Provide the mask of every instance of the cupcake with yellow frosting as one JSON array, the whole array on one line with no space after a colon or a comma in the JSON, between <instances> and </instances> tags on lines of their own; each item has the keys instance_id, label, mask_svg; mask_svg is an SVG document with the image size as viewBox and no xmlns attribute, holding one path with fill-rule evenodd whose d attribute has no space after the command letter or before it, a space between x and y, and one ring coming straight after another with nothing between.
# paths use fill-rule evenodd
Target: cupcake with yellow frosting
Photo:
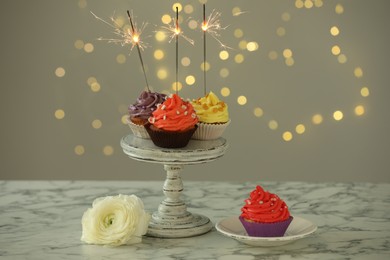
<instances>
[{"instance_id":1,"label":"cupcake with yellow frosting","mask_svg":"<svg viewBox=\"0 0 390 260\"><path fill-rule=\"evenodd\" d=\"M214 93L210 91L205 97L202 97L192 101L191 103L195 110L199 120L197 129L192 137L193 139L204 140L212 140L221 137L226 128L230 123L231 121L229 117L227 104L219 99Z\"/></svg>"}]
</instances>

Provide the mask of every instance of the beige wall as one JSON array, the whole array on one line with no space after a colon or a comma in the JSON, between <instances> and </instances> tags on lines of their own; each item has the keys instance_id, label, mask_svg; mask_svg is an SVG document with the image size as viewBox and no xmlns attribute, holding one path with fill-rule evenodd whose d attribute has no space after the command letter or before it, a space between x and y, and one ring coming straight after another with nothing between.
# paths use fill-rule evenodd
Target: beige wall
<instances>
[{"instance_id":1,"label":"beige wall","mask_svg":"<svg viewBox=\"0 0 390 260\"><path fill-rule=\"evenodd\" d=\"M224 157L213 163L186 167L182 178L186 180L220 180L243 181L257 180L355 181L388 182L390 161L389 72L390 1L384 0L365 0L323 1L322 7L296 9L293 1L234 1L208 0L207 10L218 9L222 14L222 24L230 26L221 33L221 40L232 48L227 50L231 56L224 61L219 58L220 48L215 40L208 38L208 55L211 68L208 74L208 88L219 94L222 87L230 88L230 95L222 98L228 103L232 122L225 135L230 144L230 149ZM59 1L45 0L33 1L7 0L0 3L1 52L0 63L1 70L0 109L1 120L0 179L124 179L129 180L148 179L163 180L163 167L134 161L124 155L119 145L120 138L131 131L121 121L128 105L133 102L144 87L143 77L135 49L128 57L129 48L97 41L98 37L113 37L109 27L93 18L90 11L107 20L116 10L116 15L126 17L126 9L133 9L138 21L149 21L144 35L150 46L143 52L150 84L158 91L168 90L174 80L174 43L156 41L153 31L159 30L163 14L173 15L172 4L177 1ZM190 14L182 13L184 20L182 26L188 36L195 40L194 46L180 40L180 58L189 57L192 63L187 67L180 66L179 80L184 83L186 75L195 75L196 83L192 86L184 85L181 95L186 98L196 98L202 94L202 44L200 32L188 28L187 19L201 20L200 2L195 0L179 2L192 5L195 11ZM239 49L240 40L259 42L259 50L252 52ZM94 50L90 54L73 46L77 40L93 44ZM99 92L92 92L86 81L91 75L97 79L101 87ZM347 59L345 63L340 63L330 49L337 44ZM286 66L283 49L292 49L294 62L293 66ZM159 69L166 69L169 76L164 80L157 79L156 73ZM318 125L312 124L312 116L317 113L323 115L323 122ZM301 136L295 133L296 124L305 124L306 130ZM341 121L334 120L332 115L335 110L343 111L344 117ZM161 49L165 55L162 60L155 60L153 54L156 49ZM65 110L65 117L59 121L53 114L57 109ZM291 142L283 141L282 134L286 131L294 133ZM361 116L356 116L353 109L361 104L366 112ZM248 12L238 16L231 15L234 6ZM257 107L262 107L264 116L257 118L252 111ZM75 155L74 148L81 144L86 152L82 155ZM56 77L55 70L59 67L65 68L65 77ZM102 151L106 145L113 147L113 155L107 156ZM341 33L337 36L332 36L329 29L336 25ZM91 125L96 118L102 122L101 128L95 130ZM237 98L242 95L248 99L246 105L238 105ZM368 87L371 95L362 98L361 87ZM358 66L363 70L363 77L356 77L353 72ZM338 3L344 7L343 14L337 14L334 9ZM116 57L122 54L127 58L124 64L117 63ZM278 122L278 128L272 131L268 125L271 120ZM235 56L241 54L245 58L242 63L235 63ZM224 78L219 75L224 67L231 73ZM242 29L243 37L234 37L235 29ZM278 54L276 61L269 58L270 51ZM277 35L278 28L284 28L285 35ZM80 9L79 4L86 3L86 7Z\"/></svg>"}]
</instances>

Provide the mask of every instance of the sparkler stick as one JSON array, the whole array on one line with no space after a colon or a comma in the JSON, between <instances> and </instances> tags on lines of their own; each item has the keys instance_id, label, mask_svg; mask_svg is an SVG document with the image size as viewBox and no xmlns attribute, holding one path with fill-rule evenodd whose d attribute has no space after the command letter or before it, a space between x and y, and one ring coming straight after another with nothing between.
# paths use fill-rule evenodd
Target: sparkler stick
<instances>
[{"instance_id":1,"label":"sparkler stick","mask_svg":"<svg viewBox=\"0 0 390 260\"><path fill-rule=\"evenodd\" d=\"M175 33L176 49L176 84L176 94L178 94L178 38L180 31L179 25L178 22L178 8L176 5L176 29Z\"/></svg>"},{"instance_id":2,"label":"sparkler stick","mask_svg":"<svg viewBox=\"0 0 390 260\"><path fill-rule=\"evenodd\" d=\"M206 87L206 35L207 27L205 11L205 4L203 4L203 22L202 26L203 32L203 53L204 51L203 60L204 84L204 94L205 96L207 92Z\"/></svg>"},{"instance_id":3,"label":"sparkler stick","mask_svg":"<svg viewBox=\"0 0 390 260\"><path fill-rule=\"evenodd\" d=\"M131 16L129 10L127 10L128 18L129 16L130 23L132 30L132 36L133 40L136 44L137 49L143 72L146 84L146 86L149 92L150 92L149 84L148 83L146 74L143 61L139 44L139 35L137 31L135 30Z\"/></svg>"}]
</instances>

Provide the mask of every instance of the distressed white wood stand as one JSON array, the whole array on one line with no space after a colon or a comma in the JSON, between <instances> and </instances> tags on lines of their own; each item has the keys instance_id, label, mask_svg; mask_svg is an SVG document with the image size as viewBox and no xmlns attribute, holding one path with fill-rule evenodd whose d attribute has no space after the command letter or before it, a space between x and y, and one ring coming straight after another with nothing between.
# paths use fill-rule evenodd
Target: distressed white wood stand
<instances>
[{"instance_id":1,"label":"distressed white wood stand","mask_svg":"<svg viewBox=\"0 0 390 260\"><path fill-rule=\"evenodd\" d=\"M153 213L149 226L147 236L166 238L173 238L190 237L203 234L211 230L212 224L208 217L197 214L194 214L188 211L185 203L180 197L183 190L183 184L180 175L184 165L198 164L212 161L224 155L228 147L227 141L222 138L208 141L190 140L189 144L184 148L174 149L156 147L150 139L142 139L130 134L122 138L121 143L124 153L133 159L146 162L163 164L167 175L163 187L165 198L160 204L157 211Z\"/></svg>"}]
</instances>

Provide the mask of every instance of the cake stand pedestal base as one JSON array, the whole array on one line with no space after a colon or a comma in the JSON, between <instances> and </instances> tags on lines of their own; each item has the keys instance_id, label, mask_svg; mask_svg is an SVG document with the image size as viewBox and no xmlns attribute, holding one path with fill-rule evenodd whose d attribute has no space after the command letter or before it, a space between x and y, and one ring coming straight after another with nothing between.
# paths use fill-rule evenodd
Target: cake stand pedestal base
<instances>
[{"instance_id":1,"label":"cake stand pedestal base","mask_svg":"<svg viewBox=\"0 0 390 260\"><path fill-rule=\"evenodd\" d=\"M149 224L147 235L150 236L164 238L177 238L190 237L200 235L210 231L213 225L209 218L198 214L193 214L187 211L187 207L184 201L180 197L183 191L183 184L180 175L184 165L190 165L206 163L216 160L224 155L228 147L227 141L223 138L208 141L190 140L187 146L179 149L172 149L156 147L150 139L142 139L130 134L122 138L121 145L125 154L135 160L151 163L163 164L166 172L166 179L163 186L163 190L165 197L159 206L157 211L152 214L152 218Z\"/></svg>"},{"instance_id":2,"label":"cake stand pedestal base","mask_svg":"<svg viewBox=\"0 0 390 260\"><path fill-rule=\"evenodd\" d=\"M147 235L155 237L171 238L190 237L203 234L211 230L212 226L212 222L207 217L200 215L188 212L184 201L179 198L183 190L183 184L180 175L183 166L179 165L165 165L164 167L167 173L167 176L163 187L163 191L165 195L165 199L160 204L157 211L153 213L149 226Z\"/></svg>"}]
</instances>

